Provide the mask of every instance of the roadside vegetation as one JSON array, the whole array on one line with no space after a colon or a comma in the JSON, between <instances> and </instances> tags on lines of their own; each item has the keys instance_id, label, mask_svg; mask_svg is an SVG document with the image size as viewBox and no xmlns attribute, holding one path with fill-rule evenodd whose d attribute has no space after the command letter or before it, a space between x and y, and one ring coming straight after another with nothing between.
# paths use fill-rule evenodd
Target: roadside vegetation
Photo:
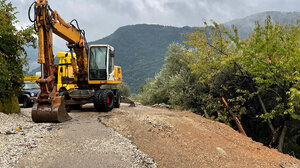
<instances>
[{"instance_id":1,"label":"roadside vegetation","mask_svg":"<svg viewBox=\"0 0 300 168\"><path fill-rule=\"evenodd\" d=\"M129 97L131 93L129 86L128 87L127 83L124 83L124 82L116 87L118 88L116 89L119 89L121 97L122 96Z\"/></svg>"},{"instance_id":2,"label":"roadside vegetation","mask_svg":"<svg viewBox=\"0 0 300 168\"><path fill-rule=\"evenodd\" d=\"M184 34L187 40L183 42L185 46L175 43L170 45L165 59L165 63L161 71L152 79L148 79L145 86L141 88L141 92L138 96L139 101L143 104L149 105L159 103L165 103L171 105L172 108L190 110L207 118L225 123L242 132L265 145L276 148L281 152L288 153L300 158L300 135L298 131L300 128L300 114L299 110L300 102L300 85L299 81L300 77L299 71L300 67L300 25L272 23L270 17L267 17L263 26L256 22L254 30L247 39L241 39L238 35L238 30L233 25L231 30L226 29L223 25L218 24L213 21L211 26L204 22L205 28L197 28L195 32Z\"/></svg>"},{"instance_id":3,"label":"roadside vegetation","mask_svg":"<svg viewBox=\"0 0 300 168\"><path fill-rule=\"evenodd\" d=\"M26 46L36 47L35 40L33 27L29 27L25 28L17 29L15 25L18 21L16 17L17 12L11 3L7 3L6 0L0 0L0 82L0 111L7 113L18 113L20 110L17 97L21 92L21 88L23 84L23 79L24 73L23 68L27 63L27 55L24 48Z\"/></svg>"}]
</instances>

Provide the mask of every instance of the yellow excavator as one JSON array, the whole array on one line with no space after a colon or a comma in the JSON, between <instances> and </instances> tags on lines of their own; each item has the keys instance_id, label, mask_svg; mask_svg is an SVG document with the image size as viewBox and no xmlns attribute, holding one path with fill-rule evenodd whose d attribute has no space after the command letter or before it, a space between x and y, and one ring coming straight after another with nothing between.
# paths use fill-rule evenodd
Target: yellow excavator
<instances>
[{"instance_id":1,"label":"yellow excavator","mask_svg":"<svg viewBox=\"0 0 300 168\"><path fill-rule=\"evenodd\" d=\"M41 64L41 77L35 81L40 85L41 90L38 96L37 100L32 109L32 120L35 122L63 122L71 119L66 110L66 107L82 105L88 103L93 103L96 110L106 112L116 108L120 107L120 92L114 87L122 82L122 76L121 67L113 65L115 56L113 47L107 44L88 45L85 36L85 31L80 28L78 22L74 18L70 23L66 23L60 16L56 10L52 10L49 5L47 0L36 0L29 8L28 14L30 21L34 22L35 27L38 34L38 41L39 45L37 62ZM55 72L53 49L53 33L57 35L61 38L67 41L67 46L70 50L71 60L70 60L73 73L72 77L62 78L62 84L74 84L78 88L68 90L66 89L57 91L57 76ZM34 19L30 16L32 8L34 11ZM102 88L102 85L108 85L109 87Z\"/></svg>"}]
</instances>

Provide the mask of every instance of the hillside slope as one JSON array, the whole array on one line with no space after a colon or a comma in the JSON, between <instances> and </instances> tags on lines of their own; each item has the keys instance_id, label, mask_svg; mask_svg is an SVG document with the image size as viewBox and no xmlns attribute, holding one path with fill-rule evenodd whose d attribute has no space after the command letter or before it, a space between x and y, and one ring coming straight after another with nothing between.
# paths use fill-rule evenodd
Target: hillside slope
<instances>
[{"instance_id":1,"label":"hillside slope","mask_svg":"<svg viewBox=\"0 0 300 168\"><path fill-rule=\"evenodd\" d=\"M185 39L179 34L193 31L194 29L190 27L186 27L180 28L168 26L139 24L141 25L136 25L126 26L122 27L117 30L111 35L105 38L93 42L90 44L97 43L107 43L115 47L116 59L116 65L121 65L123 70L124 80L130 87L132 92L138 92L140 86L144 85L146 78L152 78L155 74L159 72L164 62L164 58L168 47L170 43L175 42L181 42Z\"/></svg>"},{"instance_id":2,"label":"hillside slope","mask_svg":"<svg viewBox=\"0 0 300 168\"><path fill-rule=\"evenodd\" d=\"M244 38L247 38L249 33L250 32L254 29L255 25L255 21L258 21L262 26L264 23L264 21L267 16L270 16L273 23L278 22L281 24L285 24L288 23L292 24L296 24L298 19L300 19L300 12L287 12L269 11L251 15L244 18L237 19L224 23L227 27L229 27L233 24L234 25L238 28L239 32L239 35Z\"/></svg>"}]
</instances>

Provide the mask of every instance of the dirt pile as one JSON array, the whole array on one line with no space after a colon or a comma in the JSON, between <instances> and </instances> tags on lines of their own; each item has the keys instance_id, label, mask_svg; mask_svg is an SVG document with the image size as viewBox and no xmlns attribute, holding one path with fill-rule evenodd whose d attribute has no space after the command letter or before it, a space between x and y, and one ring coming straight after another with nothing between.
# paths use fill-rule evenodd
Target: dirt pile
<instances>
[{"instance_id":1,"label":"dirt pile","mask_svg":"<svg viewBox=\"0 0 300 168\"><path fill-rule=\"evenodd\" d=\"M228 126L217 122L208 120L198 115L188 112L176 111L165 109L155 108L138 105L137 107L128 107L123 104L121 109L115 109L111 112L106 114L102 114L99 120L107 126L113 128L118 132L131 140L144 152L148 154L157 162L159 167L250 167L281 167L285 168L300 167L300 161L288 155L283 154L274 149L270 149L259 143L253 141L248 137L243 136Z\"/></svg>"}]
</instances>

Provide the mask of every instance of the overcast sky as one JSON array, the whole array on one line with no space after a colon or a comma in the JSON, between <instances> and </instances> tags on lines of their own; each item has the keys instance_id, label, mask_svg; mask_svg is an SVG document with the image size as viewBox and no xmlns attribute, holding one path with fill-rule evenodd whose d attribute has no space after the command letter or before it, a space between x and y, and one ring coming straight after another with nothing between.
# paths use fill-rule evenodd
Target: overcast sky
<instances>
[{"instance_id":1,"label":"overcast sky","mask_svg":"<svg viewBox=\"0 0 300 168\"><path fill-rule=\"evenodd\" d=\"M185 26L201 26L203 19L209 20L212 19L220 23L224 23L233 19L240 18L256 13L266 11L284 11L289 12L296 11L300 11L300 0L49 0L50 8L57 10L64 20L68 22L74 18L78 20L81 28L86 31L88 41L93 41L109 35L121 26L144 23L151 24L157 24L182 27ZM11 1L20 13L17 15L20 22L17 26L25 26L30 24L27 15L28 9L33 0L7 0L8 2ZM55 37L54 42L56 42L60 45L54 45L57 47L65 43L57 37Z\"/></svg>"}]
</instances>

